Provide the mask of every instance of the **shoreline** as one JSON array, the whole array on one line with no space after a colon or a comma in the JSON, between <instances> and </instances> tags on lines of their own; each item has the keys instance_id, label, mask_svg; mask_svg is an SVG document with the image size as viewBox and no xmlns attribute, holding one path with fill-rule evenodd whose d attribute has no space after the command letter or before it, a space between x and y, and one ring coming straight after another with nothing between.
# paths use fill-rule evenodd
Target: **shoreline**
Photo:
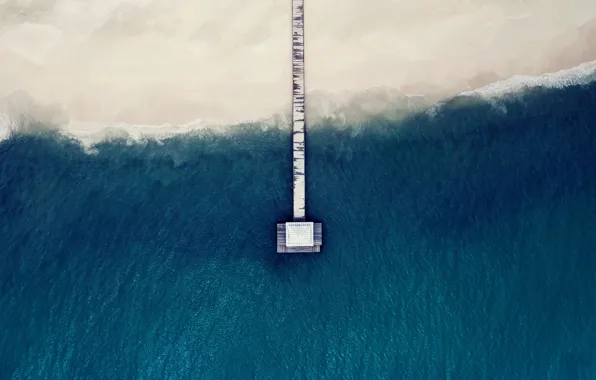
<instances>
[{"instance_id":1,"label":"shoreline","mask_svg":"<svg viewBox=\"0 0 596 380\"><path fill-rule=\"evenodd\" d=\"M514 94L526 88L539 86L551 88L559 88L576 84L586 84L596 80L596 61L590 61L572 68L538 76L517 76L497 81L475 89L461 92L446 97L428 96L420 94L403 94L399 90L386 87L377 87L358 92L333 93L326 91L311 91L307 93L310 103L307 107L309 124L314 125L330 116L348 122L384 114L387 109L394 110L399 107L405 113L430 110L448 100L460 96L476 96L481 98L494 100ZM38 105L23 91L17 91L10 96L0 100L0 142L15 132L26 133L34 125L50 125L60 133L80 141L87 147L99 142L115 138L125 138L131 141L140 141L144 139L162 140L168 137L206 130L215 133L224 133L237 125L249 123L258 123L270 126L290 126L290 108L259 118L235 119L195 119L185 123L139 124L120 122L107 122L87 120L68 120L63 123L44 118L52 115L52 111Z\"/></svg>"}]
</instances>

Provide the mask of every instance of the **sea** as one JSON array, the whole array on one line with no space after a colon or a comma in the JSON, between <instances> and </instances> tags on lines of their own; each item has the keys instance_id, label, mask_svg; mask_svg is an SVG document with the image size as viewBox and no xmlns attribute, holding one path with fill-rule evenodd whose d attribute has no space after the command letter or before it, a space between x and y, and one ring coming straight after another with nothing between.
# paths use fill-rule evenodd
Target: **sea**
<instances>
[{"instance_id":1,"label":"sea","mask_svg":"<svg viewBox=\"0 0 596 380\"><path fill-rule=\"evenodd\" d=\"M95 143L91 149L68 135L41 128L36 133L15 133L0 143L0 379L523 379L596 379L596 81L557 87L539 86L514 91L496 100L477 96L457 96L423 111L413 111L401 118L378 116L340 125L331 119L309 126L307 137L307 218L324 222L323 251L318 254L276 254L275 223L291 219L291 132L284 126L245 122L225 133L203 130L161 139L108 139Z\"/></svg>"}]
</instances>

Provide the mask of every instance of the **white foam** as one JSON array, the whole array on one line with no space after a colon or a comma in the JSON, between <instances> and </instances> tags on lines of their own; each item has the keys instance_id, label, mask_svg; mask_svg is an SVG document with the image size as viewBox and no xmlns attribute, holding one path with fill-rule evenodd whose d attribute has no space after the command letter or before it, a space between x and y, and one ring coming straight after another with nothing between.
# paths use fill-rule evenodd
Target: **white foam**
<instances>
[{"instance_id":1,"label":"white foam","mask_svg":"<svg viewBox=\"0 0 596 380\"><path fill-rule=\"evenodd\" d=\"M516 75L504 80L499 80L485 86L459 93L455 96L460 96L479 97L488 101L493 107L501 112L506 113L508 109L499 101L503 98L521 91L537 87L552 88L563 88L569 86L587 84L596 80L596 61L590 61L569 69L562 70L552 73L546 73L538 76L520 75ZM445 101L441 101L427 109L426 114L433 119L440 111L445 104Z\"/></svg>"},{"instance_id":2,"label":"white foam","mask_svg":"<svg viewBox=\"0 0 596 380\"><path fill-rule=\"evenodd\" d=\"M596 61L591 61L579 65L570 69L562 70L552 73L548 73L537 76L517 75L504 80L498 81L482 87L460 93L459 96L479 96L485 98L493 98L498 97L525 89L534 87L557 88L562 88L568 86L586 84L596 79Z\"/></svg>"},{"instance_id":3,"label":"white foam","mask_svg":"<svg viewBox=\"0 0 596 380\"><path fill-rule=\"evenodd\" d=\"M150 139L160 141L169 137L207 130L213 133L225 133L235 126L251 121L258 122L265 127L279 126L284 127L289 127L289 118L277 115L259 120L226 119L198 119L179 124L139 124L120 122L103 122L84 120L69 120L59 107L54 105L44 106L37 103L24 91L17 90L0 99L0 141L4 140L16 133L25 134L38 131L42 129L55 130L64 135L78 140L87 148L96 143L116 138L132 143Z\"/></svg>"},{"instance_id":4,"label":"white foam","mask_svg":"<svg viewBox=\"0 0 596 380\"><path fill-rule=\"evenodd\" d=\"M85 147L99 142L116 138L125 140L130 143L151 139L159 142L169 137L185 134L207 129L216 132L224 132L236 123L224 123L208 122L201 120L196 120L191 122L180 125L173 125L169 124L157 125L132 124L124 123L113 123L109 124L96 122L82 121L72 121L66 126L59 130L63 134L76 139L82 142Z\"/></svg>"}]
</instances>

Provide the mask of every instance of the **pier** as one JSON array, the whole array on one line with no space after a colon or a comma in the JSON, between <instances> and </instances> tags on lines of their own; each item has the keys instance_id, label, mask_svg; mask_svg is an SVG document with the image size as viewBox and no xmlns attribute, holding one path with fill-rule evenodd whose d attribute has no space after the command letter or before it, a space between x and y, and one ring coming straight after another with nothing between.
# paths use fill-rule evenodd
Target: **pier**
<instances>
[{"instance_id":1,"label":"pier","mask_svg":"<svg viewBox=\"0 0 596 380\"><path fill-rule=\"evenodd\" d=\"M305 108L304 37L304 0L292 0L292 109L293 191L293 221L277 224L277 253L297 253L320 252L322 244L322 223L316 222L310 222L306 220L306 181L305 149L306 145L305 136L306 129Z\"/></svg>"}]
</instances>

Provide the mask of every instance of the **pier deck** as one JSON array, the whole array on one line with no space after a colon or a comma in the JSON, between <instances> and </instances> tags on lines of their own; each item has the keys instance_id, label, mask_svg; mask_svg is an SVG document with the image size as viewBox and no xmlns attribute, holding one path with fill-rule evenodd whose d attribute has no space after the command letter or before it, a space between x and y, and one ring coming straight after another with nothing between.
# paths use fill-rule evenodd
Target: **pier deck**
<instances>
[{"instance_id":1,"label":"pier deck","mask_svg":"<svg viewBox=\"0 0 596 380\"><path fill-rule=\"evenodd\" d=\"M305 160L306 136L305 99L304 44L304 0L292 0L292 121L293 199L293 222L277 223L277 253L301 253L320 252L322 244L322 223L316 222L310 222L306 220L306 169Z\"/></svg>"}]
</instances>

